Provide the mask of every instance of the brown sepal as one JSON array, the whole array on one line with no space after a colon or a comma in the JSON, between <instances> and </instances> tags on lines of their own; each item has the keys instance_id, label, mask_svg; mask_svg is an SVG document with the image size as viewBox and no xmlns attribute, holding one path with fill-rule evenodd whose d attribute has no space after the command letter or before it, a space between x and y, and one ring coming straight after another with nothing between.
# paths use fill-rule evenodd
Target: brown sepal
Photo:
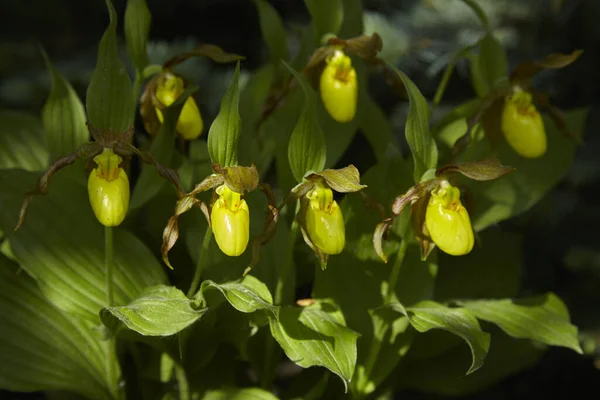
<instances>
[{"instance_id":1,"label":"brown sepal","mask_svg":"<svg viewBox=\"0 0 600 400\"><path fill-rule=\"evenodd\" d=\"M190 51L181 53L172 57L163 64L163 69L170 69L192 57L207 57L218 63L229 63L245 59L245 57L237 54L224 52L219 46L209 44L201 44Z\"/></svg>"}]
</instances>

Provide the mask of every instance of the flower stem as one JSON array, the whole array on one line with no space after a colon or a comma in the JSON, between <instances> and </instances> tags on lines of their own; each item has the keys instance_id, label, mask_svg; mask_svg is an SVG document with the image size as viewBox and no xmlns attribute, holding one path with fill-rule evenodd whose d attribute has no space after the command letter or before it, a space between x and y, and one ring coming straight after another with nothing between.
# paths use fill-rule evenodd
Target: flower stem
<instances>
[{"instance_id":1,"label":"flower stem","mask_svg":"<svg viewBox=\"0 0 600 400\"><path fill-rule=\"evenodd\" d=\"M105 285L106 307L112 307L113 303L113 273L114 265L113 232L112 227L105 226ZM114 336L111 336L106 347L106 366L107 382L111 391L115 396L115 398L119 398L118 387L118 361L116 355L116 341Z\"/></svg>"},{"instance_id":2,"label":"flower stem","mask_svg":"<svg viewBox=\"0 0 600 400\"><path fill-rule=\"evenodd\" d=\"M406 234L400 245L400 247L397 253L396 259L392 268L388 281L387 292L385 298L385 303L389 303L392 301L394 293L394 289L396 286L398 279L400 270L404 260L406 253L408 245L407 240Z\"/></svg>"},{"instance_id":3,"label":"flower stem","mask_svg":"<svg viewBox=\"0 0 600 400\"><path fill-rule=\"evenodd\" d=\"M210 226L207 226L204 236L203 242L200 251L193 279L187 294L188 298L190 298L195 294L198 289L200 282L201 275L208 256L208 250L210 242L212 238L212 230Z\"/></svg>"}]
</instances>

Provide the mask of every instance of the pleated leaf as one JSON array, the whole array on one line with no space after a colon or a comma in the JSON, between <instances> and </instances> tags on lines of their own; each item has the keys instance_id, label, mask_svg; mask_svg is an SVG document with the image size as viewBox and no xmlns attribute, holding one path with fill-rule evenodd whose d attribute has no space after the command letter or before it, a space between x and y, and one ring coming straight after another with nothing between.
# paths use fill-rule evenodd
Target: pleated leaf
<instances>
[{"instance_id":1,"label":"pleated leaf","mask_svg":"<svg viewBox=\"0 0 600 400\"><path fill-rule=\"evenodd\" d=\"M4 110L0 112L0 169L21 168L30 171L37 171L45 169L48 164L48 153L41 123L38 118L22 112Z\"/></svg>"},{"instance_id":2,"label":"pleated leaf","mask_svg":"<svg viewBox=\"0 0 600 400\"><path fill-rule=\"evenodd\" d=\"M42 110L42 117L44 132L46 136L50 155L50 160L52 161L58 158L72 153L83 144L89 141L89 133L86 124L86 116L83 104L69 82L55 69L46 53L43 52L46 64L51 76L52 84L52 88L49 96Z\"/></svg>"},{"instance_id":3,"label":"pleated leaf","mask_svg":"<svg viewBox=\"0 0 600 400\"><path fill-rule=\"evenodd\" d=\"M89 325L71 316L66 315L48 302L43 296L33 280L24 273L16 273L17 268L1 257L0 262L0 340L0 388L13 391L21 391L64 390L78 393L91 399L111 399L112 397L105 381L106 373L105 345Z\"/></svg>"},{"instance_id":4,"label":"pleated leaf","mask_svg":"<svg viewBox=\"0 0 600 400\"><path fill-rule=\"evenodd\" d=\"M34 187L36 175L20 170L0 171L0 229L8 233L13 252L25 271L36 278L44 295L55 305L61 309L99 324L98 313L105 303L104 264L104 228L96 219L89 204L84 173L76 165L52 177L49 194L33 199L23 226L17 232L13 232L24 193ZM141 241L130 233L118 227L114 232L115 260L114 277L114 297L115 305L127 304L141 293L144 288L165 282L164 273L158 261Z\"/></svg>"},{"instance_id":5,"label":"pleated leaf","mask_svg":"<svg viewBox=\"0 0 600 400\"><path fill-rule=\"evenodd\" d=\"M135 109L132 93L132 84L124 65L118 57L116 38L117 16L113 6L111 0L105 0L109 12L110 22L99 44L97 64L88 87L86 99L86 108L89 121L94 128L101 130L111 130L119 132L125 132L133 121Z\"/></svg>"}]
</instances>

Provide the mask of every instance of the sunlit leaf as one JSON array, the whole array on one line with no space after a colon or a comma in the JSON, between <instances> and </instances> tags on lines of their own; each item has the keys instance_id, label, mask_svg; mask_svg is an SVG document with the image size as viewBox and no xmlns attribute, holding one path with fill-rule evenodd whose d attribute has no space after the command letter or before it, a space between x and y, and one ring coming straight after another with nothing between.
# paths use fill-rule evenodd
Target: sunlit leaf
<instances>
[{"instance_id":1,"label":"sunlit leaf","mask_svg":"<svg viewBox=\"0 0 600 400\"><path fill-rule=\"evenodd\" d=\"M563 302L554 293L548 293L544 295L515 300L508 299L496 300L485 300L461 301L460 304L472 312L477 318L497 324L501 329L509 335L516 338L535 340L548 345L567 347L581 354L582 352L578 339L578 329L570 323L568 311Z\"/></svg>"}]
</instances>

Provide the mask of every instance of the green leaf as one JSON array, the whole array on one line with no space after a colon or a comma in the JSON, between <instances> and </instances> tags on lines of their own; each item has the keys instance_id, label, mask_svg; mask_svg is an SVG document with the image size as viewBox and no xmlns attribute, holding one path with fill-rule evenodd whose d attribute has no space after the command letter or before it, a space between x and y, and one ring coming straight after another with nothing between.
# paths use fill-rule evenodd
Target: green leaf
<instances>
[{"instance_id":1,"label":"green leaf","mask_svg":"<svg viewBox=\"0 0 600 400\"><path fill-rule=\"evenodd\" d=\"M87 192L87 181L80 170L69 169L62 172L53 177L48 195L34 198L29 208L24 224L17 232L13 232L18 216L24 193L33 188L37 175L19 170L0 171L0 229L7 232L14 254L25 271L36 279L44 296L58 308L86 319L96 324L100 322L98 312L105 306L104 263L104 227L98 223L90 207ZM114 232L115 254L114 277L114 301L116 305L128 304L141 293L144 288L162 283L166 280L163 270L157 259L143 243L130 233L121 228L116 228Z\"/></svg>"},{"instance_id":2,"label":"green leaf","mask_svg":"<svg viewBox=\"0 0 600 400\"><path fill-rule=\"evenodd\" d=\"M570 324L568 310L562 301L553 293L548 293L544 295L516 300L507 299L497 300L480 300L459 302L478 318L494 323L510 336L517 338L535 340L548 345L567 347L581 354L583 353L579 344L577 327Z\"/></svg>"},{"instance_id":3,"label":"green leaf","mask_svg":"<svg viewBox=\"0 0 600 400\"><path fill-rule=\"evenodd\" d=\"M89 133L86 124L87 119L83 105L77 94L67 80L53 66L45 51L41 50L50 73L52 82L52 89L42 111L42 118L44 130L47 140L48 148L50 155L50 160L54 160L58 158L72 153L82 145L89 141Z\"/></svg>"},{"instance_id":4,"label":"green leaf","mask_svg":"<svg viewBox=\"0 0 600 400\"><path fill-rule=\"evenodd\" d=\"M471 65L471 78L475 91L479 97L484 97L500 84L508 82L508 66L505 51L501 43L489 32L479 42L479 54L474 56Z\"/></svg>"},{"instance_id":5,"label":"green leaf","mask_svg":"<svg viewBox=\"0 0 600 400\"><path fill-rule=\"evenodd\" d=\"M119 321L126 325L129 329L146 336L169 336L179 332L191 325L205 313L207 309L195 309L189 299L176 287L161 285L145 289L139 296L126 306L104 308L101 312L101 318L104 324L110 328L115 327L115 323Z\"/></svg>"},{"instance_id":6,"label":"green leaf","mask_svg":"<svg viewBox=\"0 0 600 400\"><path fill-rule=\"evenodd\" d=\"M317 118L315 94L309 84L305 81L303 77L284 61L284 64L294 76L297 81L301 86L304 92L305 104L303 111L290 137L288 145L288 158L291 169L297 182L302 182L305 174L310 171L317 172L321 172L325 166L326 156L326 148L325 139Z\"/></svg>"},{"instance_id":7,"label":"green leaf","mask_svg":"<svg viewBox=\"0 0 600 400\"><path fill-rule=\"evenodd\" d=\"M124 29L129 54L137 70L142 71L148 64L148 59L146 47L151 23L151 15L145 0L128 0L125 12L124 21L125 26Z\"/></svg>"},{"instance_id":8,"label":"green leaf","mask_svg":"<svg viewBox=\"0 0 600 400\"><path fill-rule=\"evenodd\" d=\"M305 3L310 13L315 31L315 38L320 44L323 35L330 33L329 34L337 35L342 25L344 17L344 9L342 0L330 0L326 1L316 0L304 0Z\"/></svg>"},{"instance_id":9,"label":"green leaf","mask_svg":"<svg viewBox=\"0 0 600 400\"><path fill-rule=\"evenodd\" d=\"M208 279L202 283L200 290L196 296L201 302L205 303L209 306L213 306L213 301L211 301L210 292L215 290L221 293L228 302L236 309L241 312L250 313L259 310L269 311L272 315L276 316L278 311L278 307L274 306L272 297L266 285L250 275L246 275L241 281L218 284Z\"/></svg>"},{"instance_id":10,"label":"green leaf","mask_svg":"<svg viewBox=\"0 0 600 400\"><path fill-rule=\"evenodd\" d=\"M149 152L155 160L164 166L169 167L173 166L176 156L175 144L176 138L176 124L185 102L198 88L197 86L190 86L184 90L174 103L162 111L164 116L164 120L159 130L150 147ZM151 199L158 194L167 182L167 180L161 177L154 165L144 164L142 167L142 171L131 196L130 205L130 210L136 210L145 204Z\"/></svg>"},{"instance_id":11,"label":"green leaf","mask_svg":"<svg viewBox=\"0 0 600 400\"><path fill-rule=\"evenodd\" d=\"M263 38L267 43L270 53L271 61L276 68L280 68L280 60L286 60L288 56L287 41L287 34L282 20L280 16L267 0L254 0L254 2L259 14L260 23L260 27Z\"/></svg>"},{"instance_id":12,"label":"green leaf","mask_svg":"<svg viewBox=\"0 0 600 400\"><path fill-rule=\"evenodd\" d=\"M483 365L483 361L489 349L490 341L490 335L482 331L476 318L467 309L459 308L450 308L431 301L423 301L412 307L406 308L399 303L391 304L390 307L400 313L406 316L413 327L419 332L423 333L433 329L442 329L460 337L467 343L471 350L472 356L472 363L466 374L471 374Z\"/></svg>"},{"instance_id":13,"label":"green leaf","mask_svg":"<svg viewBox=\"0 0 600 400\"><path fill-rule=\"evenodd\" d=\"M468 6L475 13L477 17L480 21L484 29L487 30L490 28L488 19L485 13L477 1L473 0L462 0L464 4Z\"/></svg>"},{"instance_id":14,"label":"green leaf","mask_svg":"<svg viewBox=\"0 0 600 400\"><path fill-rule=\"evenodd\" d=\"M520 157L503 139L497 151L497 156L505 164L515 168L517 171L497 180L473 184L471 188L477 205L472 216L473 229L479 231L490 225L522 213L527 210L543 198L564 176L572 164L576 148L575 140L562 135L549 118L544 117L544 124L547 132L548 144L547 152L541 157L536 159L527 159ZM580 109L566 112L566 124L570 131L581 138L589 109ZM473 144L473 152L487 151L488 145L487 140Z\"/></svg>"},{"instance_id":15,"label":"green leaf","mask_svg":"<svg viewBox=\"0 0 600 400\"><path fill-rule=\"evenodd\" d=\"M420 180L422 175L426 171L437 166L438 156L438 151L437 146L430 133L429 128L429 121L430 111L427 102L415 84L404 73L400 71L387 61L385 61L386 66L400 77L406 89L410 103L410 108L406 123L405 132L407 141L414 159L414 179L417 184Z\"/></svg>"},{"instance_id":16,"label":"green leaf","mask_svg":"<svg viewBox=\"0 0 600 400\"><path fill-rule=\"evenodd\" d=\"M90 326L73 317L68 316L50 304L41 294L33 279L23 273L16 273L17 267L5 259L0 257L0 343L0 388L12 391L21 391L25 392L53 390L64 390L74 392L91 399L113 399L105 380L107 364L105 342L101 342L97 335ZM118 365L111 365L116 369Z\"/></svg>"},{"instance_id":17,"label":"green leaf","mask_svg":"<svg viewBox=\"0 0 600 400\"><path fill-rule=\"evenodd\" d=\"M305 368L317 365L325 367L337 375L343 380L346 390L353 375L357 356L356 344L359 334L340 324L326 312L308 307L304 308L286 308L280 308L278 320L270 319L271 334L281 346L288 358L298 365Z\"/></svg>"},{"instance_id":18,"label":"green leaf","mask_svg":"<svg viewBox=\"0 0 600 400\"><path fill-rule=\"evenodd\" d=\"M235 389L213 390L209 391L205 393L201 400L277 400L277 397L269 392L259 388L245 388L241 389Z\"/></svg>"},{"instance_id":19,"label":"green leaf","mask_svg":"<svg viewBox=\"0 0 600 400\"><path fill-rule=\"evenodd\" d=\"M210 128L208 138L208 147L210 156L213 163L217 163L224 167L237 165L238 161L238 144L241 127L241 119L239 113L239 81L240 65L238 61L232 81L221 103L221 107L219 113Z\"/></svg>"},{"instance_id":20,"label":"green leaf","mask_svg":"<svg viewBox=\"0 0 600 400\"><path fill-rule=\"evenodd\" d=\"M383 161L388 155L399 154L399 146L395 137L390 123L387 117L381 108L374 101L369 95L367 99L365 106L365 110L362 114L360 122L360 127L365 137L371 146L376 157L379 162Z\"/></svg>"},{"instance_id":21,"label":"green leaf","mask_svg":"<svg viewBox=\"0 0 600 400\"><path fill-rule=\"evenodd\" d=\"M133 100L131 81L123 64L118 57L116 39L117 16L113 6L111 0L106 0L110 19L110 23L101 40L99 47L97 64L88 87L86 99L86 104L88 119L91 125L97 130L112 130L118 132L124 132L132 125L135 111L135 104Z\"/></svg>"},{"instance_id":22,"label":"green leaf","mask_svg":"<svg viewBox=\"0 0 600 400\"><path fill-rule=\"evenodd\" d=\"M0 169L21 168L30 171L39 171L47 168L49 156L41 123L39 119L28 114L15 111L2 110L0 113Z\"/></svg>"},{"instance_id":23,"label":"green leaf","mask_svg":"<svg viewBox=\"0 0 600 400\"><path fill-rule=\"evenodd\" d=\"M363 24L363 6L361 0L343 0L344 19L341 27L340 27L338 36L342 38L349 38L356 37L362 34L364 29Z\"/></svg>"}]
</instances>

